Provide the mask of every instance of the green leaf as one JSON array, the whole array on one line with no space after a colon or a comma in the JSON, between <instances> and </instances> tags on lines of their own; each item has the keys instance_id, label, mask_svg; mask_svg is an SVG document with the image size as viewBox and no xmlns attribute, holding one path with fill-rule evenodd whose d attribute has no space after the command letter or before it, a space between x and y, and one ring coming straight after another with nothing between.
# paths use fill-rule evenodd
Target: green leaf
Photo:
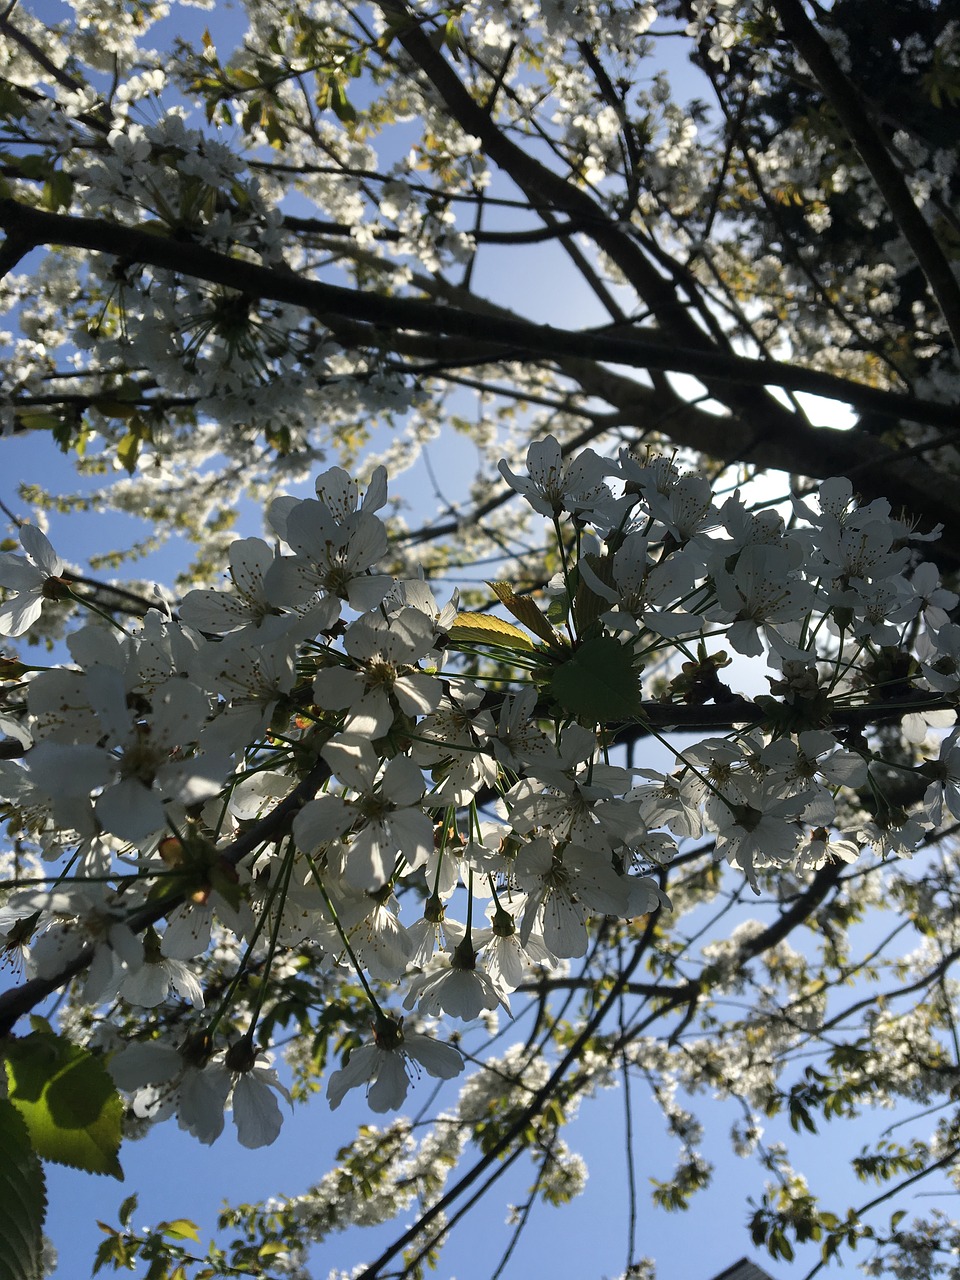
<instances>
[{"instance_id":1,"label":"green leaf","mask_svg":"<svg viewBox=\"0 0 960 1280\"><path fill-rule=\"evenodd\" d=\"M0 1275L0 1280L37 1280L41 1273L42 1230L46 1206L44 1173L39 1159L33 1148L27 1126L14 1104L6 1099L0 1099L0 1150L4 1154L0 1166Z\"/></svg>"},{"instance_id":2,"label":"green leaf","mask_svg":"<svg viewBox=\"0 0 960 1280\"><path fill-rule=\"evenodd\" d=\"M247 104L241 118L241 127L248 132L260 125L263 117L263 102L259 96L253 96L247 100Z\"/></svg>"},{"instance_id":3,"label":"green leaf","mask_svg":"<svg viewBox=\"0 0 960 1280\"><path fill-rule=\"evenodd\" d=\"M33 153L19 157L15 162L21 175L28 179L45 181L49 177L52 167L52 162L49 156Z\"/></svg>"},{"instance_id":4,"label":"green leaf","mask_svg":"<svg viewBox=\"0 0 960 1280\"><path fill-rule=\"evenodd\" d=\"M44 185L41 198L41 203L45 209L55 212L68 207L73 199L74 181L70 175L60 170L53 170Z\"/></svg>"},{"instance_id":5,"label":"green leaf","mask_svg":"<svg viewBox=\"0 0 960 1280\"><path fill-rule=\"evenodd\" d=\"M566 712L591 723L621 722L640 714L639 678L630 649L611 636L602 636L587 641L572 653L570 657L553 671L549 685L550 693Z\"/></svg>"},{"instance_id":6,"label":"green leaf","mask_svg":"<svg viewBox=\"0 0 960 1280\"><path fill-rule=\"evenodd\" d=\"M578 632L582 635L595 623L603 612L611 607L609 602L596 594L587 584L578 571L576 577L576 585L574 597L574 616ZM600 581L609 586L613 586L613 556L602 556L589 553L583 558Z\"/></svg>"},{"instance_id":7,"label":"green leaf","mask_svg":"<svg viewBox=\"0 0 960 1280\"><path fill-rule=\"evenodd\" d=\"M330 84L329 106L340 121L344 123L355 123L358 117L355 109L349 101L343 85L338 77L331 76Z\"/></svg>"},{"instance_id":8,"label":"green leaf","mask_svg":"<svg viewBox=\"0 0 960 1280\"><path fill-rule=\"evenodd\" d=\"M244 887L241 883L235 870L226 860L221 859L210 868L209 877L210 887L223 897L234 910L239 910L244 897Z\"/></svg>"},{"instance_id":9,"label":"green leaf","mask_svg":"<svg viewBox=\"0 0 960 1280\"><path fill-rule=\"evenodd\" d=\"M43 1158L94 1173L109 1174L123 1181L123 1173L117 1158L121 1136L122 1102L103 1063L84 1049L49 1031L41 1030L8 1044L5 1063L10 1087L9 1097L25 1122L37 1154Z\"/></svg>"},{"instance_id":10,"label":"green leaf","mask_svg":"<svg viewBox=\"0 0 960 1280\"><path fill-rule=\"evenodd\" d=\"M268 142L276 149L280 149L286 145L289 140L289 136L286 130L280 122L275 111L269 105L264 108L261 124Z\"/></svg>"},{"instance_id":11,"label":"green leaf","mask_svg":"<svg viewBox=\"0 0 960 1280\"><path fill-rule=\"evenodd\" d=\"M115 396L116 397L105 397L95 402L97 411L107 416L128 420L138 415L138 407L135 402Z\"/></svg>"},{"instance_id":12,"label":"green leaf","mask_svg":"<svg viewBox=\"0 0 960 1280\"><path fill-rule=\"evenodd\" d=\"M27 101L13 84L5 82L0 84L0 117L22 118L27 112Z\"/></svg>"},{"instance_id":13,"label":"green leaf","mask_svg":"<svg viewBox=\"0 0 960 1280\"><path fill-rule=\"evenodd\" d=\"M565 589L551 596L545 612L546 619L556 627L562 626L567 620L570 608L570 597Z\"/></svg>"},{"instance_id":14,"label":"green leaf","mask_svg":"<svg viewBox=\"0 0 960 1280\"><path fill-rule=\"evenodd\" d=\"M535 648L529 637L511 624L495 616L477 613L460 613L449 629L450 640L468 643L493 644L513 650L531 651Z\"/></svg>"},{"instance_id":15,"label":"green leaf","mask_svg":"<svg viewBox=\"0 0 960 1280\"><path fill-rule=\"evenodd\" d=\"M127 1227L137 1207L138 1201L138 1197L135 1193L123 1200L119 1210L118 1218L122 1226Z\"/></svg>"}]
</instances>

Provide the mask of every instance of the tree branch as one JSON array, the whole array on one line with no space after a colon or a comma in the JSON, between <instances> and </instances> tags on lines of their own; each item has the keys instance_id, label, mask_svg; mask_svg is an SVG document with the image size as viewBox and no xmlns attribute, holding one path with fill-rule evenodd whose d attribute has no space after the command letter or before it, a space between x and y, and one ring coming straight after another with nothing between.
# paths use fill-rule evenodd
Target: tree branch
<instances>
[{"instance_id":1,"label":"tree branch","mask_svg":"<svg viewBox=\"0 0 960 1280\"><path fill-rule=\"evenodd\" d=\"M527 1106L491 1148L450 1189L419 1216L414 1223L383 1252L378 1259L359 1274L358 1280L373 1280L382 1275L384 1267L471 1186L491 1164L502 1156L552 1096L571 1065L576 1062L583 1047L593 1035L620 996L643 957L654 928L651 918L629 962L617 976L602 1003L584 1026L546 1082L535 1092Z\"/></svg>"},{"instance_id":2,"label":"tree branch","mask_svg":"<svg viewBox=\"0 0 960 1280\"><path fill-rule=\"evenodd\" d=\"M640 329L623 336L558 328L500 316L489 321L476 312L329 284L236 258L181 239L155 234L159 224L150 224L150 230L124 226L104 220L46 212L11 199L0 199L0 226L34 246L45 244L86 249L227 287L249 295L295 305L315 315L331 314L367 323L378 329L401 329L473 339L474 360L507 361L523 355L578 356L640 368L691 374L698 378L751 387L775 386L836 399L893 419L903 418L931 425L957 427L956 407L888 392L817 371L777 362L673 346L668 337Z\"/></svg>"},{"instance_id":3,"label":"tree branch","mask_svg":"<svg viewBox=\"0 0 960 1280\"><path fill-rule=\"evenodd\" d=\"M705 382L757 388L774 386L829 397L884 416L956 429L957 408L869 387L814 370L707 350L671 346L667 337L638 329L625 336L561 329L499 314L490 317L475 311L333 285L239 259L193 243L102 220L46 212L11 199L0 199L0 227L35 244L62 245L95 251L299 307L319 317L340 317L370 325L369 342L380 347L395 329L469 340L473 363L536 357L599 362L691 374ZM823 478L838 474L851 476L867 496L885 496L946 526L939 552L960 562L960 497L951 477L932 467L904 460L897 451L853 432L816 428L781 407L784 430L775 430L705 414L684 417L686 423L700 422L700 430L674 434L676 441L727 461L746 460L792 473Z\"/></svg>"},{"instance_id":4,"label":"tree branch","mask_svg":"<svg viewBox=\"0 0 960 1280\"><path fill-rule=\"evenodd\" d=\"M294 816L317 792L330 775L329 765L319 758L310 771L272 811L249 830L220 851L220 858L231 866L237 866L245 857L265 843L280 838L287 830ZM89 945L53 975L31 978L20 987L0 993L0 1039L11 1032L17 1021L91 964L95 954L95 946ZM131 929L138 932L157 922L184 901L187 891L180 891L134 911L126 922Z\"/></svg>"},{"instance_id":5,"label":"tree branch","mask_svg":"<svg viewBox=\"0 0 960 1280\"><path fill-rule=\"evenodd\" d=\"M836 61L827 43L806 14L800 0L771 0L771 7L778 13L785 33L809 67L825 97L833 108L883 197L891 214L911 248L925 276L950 332L955 350L960 354L960 287L940 245L910 193L902 174L893 161L882 136L864 109L858 92Z\"/></svg>"}]
</instances>

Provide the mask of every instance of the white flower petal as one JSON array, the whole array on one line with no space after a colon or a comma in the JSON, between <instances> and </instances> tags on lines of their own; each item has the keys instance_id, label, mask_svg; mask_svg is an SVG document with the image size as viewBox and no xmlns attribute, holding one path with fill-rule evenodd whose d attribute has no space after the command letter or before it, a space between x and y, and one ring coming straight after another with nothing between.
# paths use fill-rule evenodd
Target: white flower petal
<instances>
[{"instance_id":1,"label":"white flower petal","mask_svg":"<svg viewBox=\"0 0 960 1280\"><path fill-rule=\"evenodd\" d=\"M331 1109L337 1109L348 1090L366 1083L375 1077L379 1069L379 1060L383 1053L375 1044L367 1044L353 1050L345 1066L329 1075L327 1085L327 1096Z\"/></svg>"},{"instance_id":2,"label":"white flower petal","mask_svg":"<svg viewBox=\"0 0 960 1280\"><path fill-rule=\"evenodd\" d=\"M409 1087L409 1081L401 1051L383 1051L376 1079L370 1086L367 1093L367 1100L371 1109L380 1114L397 1109L403 1104Z\"/></svg>"},{"instance_id":3,"label":"white flower petal","mask_svg":"<svg viewBox=\"0 0 960 1280\"><path fill-rule=\"evenodd\" d=\"M276 1139L282 1127L283 1119L275 1093L251 1071L240 1075L234 1087L232 1102L233 1117L240 1143L247 1148L255 1149L272 1144Z\"/></svg>"},{"instance_id":4,"label":"white flower petal","mask_svg":"<svg viewBox=\"0 0 960 1280\"><path fill-rule=\"evenodd\" d=\"M20 542L26 552L38 567L45 578L52 577L59 577L63 574L64 565L44 533L33 524L23 524L19 532Z\"/></svg>"},{"instance_id":5,"label":"white flower petal","mask_svg":"<svg viewBox=\"0 0 960 1280\"><path fill-rule=\"evenodd\" d=\"M180 1089L178 1116L180 1127L188 1131L206 1146L212 1144L223 1131L226 1102L232 1083L232 1075L220 1065L211 1065L202 1070L188 1070L185 1074Z\"/></svg>"},{"instance_id":6,"label":"white flower petal","mask_svg":"<svg viewBox=\"0 0 960 1280\"><path fill-rule=\"evenodd\" d=\"M174 1046L155 1041L154 1042L129 1044L108 1060L107 1066L117 1088L130 1092L149 1084L159 1084L172 1079L183 1069L184 1061L180 1053Z\"/></svg>"},{"instance_id":7,"label":"white flower petal","mask_svg":"<svg viewBox=\"0 0 960 1280\"><path fill-rule=\"evenodd\" d=\"M403 1047L407 1054L419 1064L429 1075L443 1079L450 1079L461 1073L465 1065L461 1054L456 1048L428 1036L412 1033L404 1033Z\"/></svg>"}]
</instances>

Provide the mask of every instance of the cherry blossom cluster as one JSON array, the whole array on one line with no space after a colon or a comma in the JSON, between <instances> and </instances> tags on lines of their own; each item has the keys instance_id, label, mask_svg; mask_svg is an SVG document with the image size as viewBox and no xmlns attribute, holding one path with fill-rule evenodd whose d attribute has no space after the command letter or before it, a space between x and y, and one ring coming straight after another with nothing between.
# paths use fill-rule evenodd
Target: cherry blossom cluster
<instances>
[{"instance_id":1,"label":"cherry blossom cluster","mask_svg":"<svg viewBox=\"0 0 960 1280\"><path fill-rule=\"evenodd\" d=\"M790 503L751 510L738 492L718 503L706 478L663 456L567 456L552 436L530 446L525 474L501 463L503 478L539 514L556 545L557 575L530 594L491 584L510 617L439 602L424 579L398 579L380 569L389 552L386 472L378 468L365 490L336 466L317 477L314 498L277 497L265 513L272 539L240 538L230 545L227 589L190 591L175 614L151 609L135 627L96 612L67 639L72 662L43 669L11 661L0 725L11 748L0 763L0 798L19 849L34 852L35 881L6 893L0 931L51 990L82 970L82 1000L95 1007L159 1009L171 1000L194 1006L196 1031L174 1040L159 1019L148 1038L123 1045L100 1023L115 1079L144 1120L171 1115L205 1143L217 1138L229 1103L243 1143L255 1147L277 1136L283 1088L256 1034L261 1005L254 1003L241 1030L219 1030L241 976L255 966L262 982L307 944L355 974L370 1005L373 1036L327 1079L331 1106L362 1085L374 1111L399 1108L418 1069L445 1080L464 1069L460 1050L435 1035L440 1018L470 1021L504 1010L528 975L585 955L596 917L632 920L670 909L664 877L685 846L705 839L754 886L874 852L908 856L933 828L960 815L960 736L927 732L951 724L960 680L960 628L947 619L957 600L915 549L923 539L882 500L860 505L848 481L832 480ZM42 531L22 527L22 555L0 555L0 633L24 635L49 600L88 603ZM769 692L744 696L719 678L735 659L765 660ZM647 737L672 750L672 769L633 768L618 744ZM213 947L235 957L226 992L204 990L200 961ZM900 757L881 753L875 725L902 726ZM672 729L724 729L698 742L669 746ZM383 1007L393 991L404 1013Z\"/></svg>"}]
</instances>

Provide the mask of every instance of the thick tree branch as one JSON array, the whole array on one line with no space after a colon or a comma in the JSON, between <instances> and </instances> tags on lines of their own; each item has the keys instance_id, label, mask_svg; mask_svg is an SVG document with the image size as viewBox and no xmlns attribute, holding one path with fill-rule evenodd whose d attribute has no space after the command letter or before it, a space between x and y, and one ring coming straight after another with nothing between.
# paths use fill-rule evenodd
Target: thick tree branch
<instances>
[{"instance_id":1,"label":"thick tree branch","mask_svg":"<svg viewBox=\"0 0 960 1280\"><path fill-rule=\"evenodd\" d=\"M776 386L835 399L887 417L946 427L960 425L955 407L883 391L814 370L774 362L672 345L668 337L640 329L618 336L595 331L570 330L499 316L489 321L476 312L338 286L255 264L190 242L156 234L156 223L149 230L123 226L108 221L46 212L9 199L0 199L0 225L10 234L30 241L31 245L59 245L91 250L237 290L241 293L298 306L317 316L328 314L361 321L383 330L401 329L473 339L474 360L509 360L524 356L578 356L640 368L690 374L698 378L751 387Z\"/></svg>"},{"instance_id":2,"label":"thick tree branch","mask_svg":"<svg viewBox=\"0 0 960 1280\"><path fill-rule=\"evenodd\" d=\"M40 244L82 248L199 279L257 297L293 304L321 317L341 317L370 326L369 342L386 346L397 329L467 340L473 363L533 357L614 363L629 367L691 374L705 382L758 388L773 386L838 399L866 412L951 428L958 426L957 408L864 386L814 370L707 350L671 346L664 336L638 329L627 335L561 329L513 318L408 298L396 298L321 282L240 259L188 242L101 220L46 212L7 198L0 200L0 224L8 235ZM687 430L672 433L677 442L729 461L740 460L821 478L839 474L850 475L862 492L871 497L885 495L908 510L944 524L946 530L938 551L953 562L960 561L960 497L950 476L915 461L905 462L898 452L855 432L815 428L784 409L782 429L766 430L762 425L703 414L683 415ZM598 378L609 372L598 366Z\"/></svg>"},{"instance_id":3,"label":"thick tree branch","mask_svg":"<svg viewBox=\"0 0 960 1280\"><path fill-rule=\"evenodd\" d=\"M0 280L16 268L19 263L35 246L35 242L30 238L17 233L8 233L0 247Z\"/></svg>"}]
</instances>

